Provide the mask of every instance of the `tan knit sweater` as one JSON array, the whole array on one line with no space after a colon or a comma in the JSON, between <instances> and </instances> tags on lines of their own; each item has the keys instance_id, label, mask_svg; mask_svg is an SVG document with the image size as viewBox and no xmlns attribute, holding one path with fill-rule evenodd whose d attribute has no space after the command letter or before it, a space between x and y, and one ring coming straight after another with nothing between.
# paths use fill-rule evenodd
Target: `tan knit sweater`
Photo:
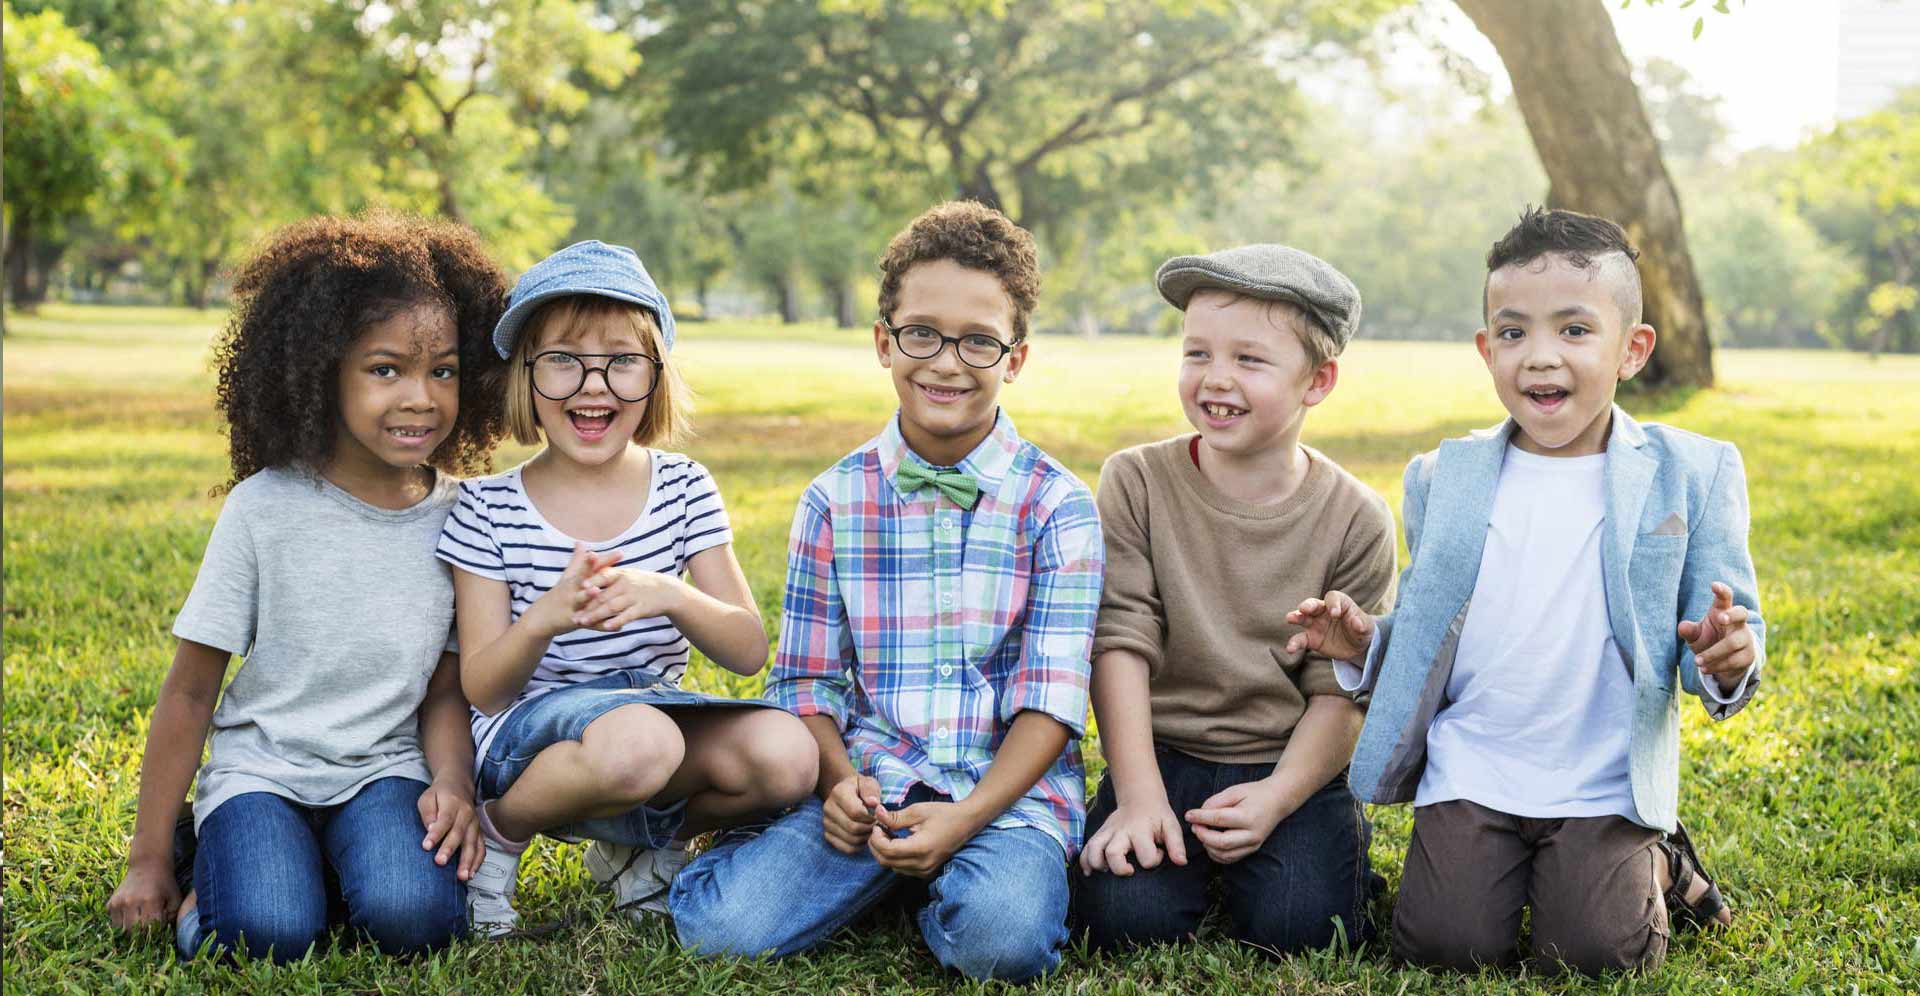
<instances>
[{"instance_id":1,"label":"tan knit sweater","mask_svg":"<svg viewBox=\"0 0 1920 996\"><path fill-rule=\"evenodd\" d=\"M1225 495L1204 478L1190 456L1191 434L1117 452L1103 466L1097 497L1106 546L1104 589L1093 654L1121 648L1140 654L1149 664L1154 741L1220 764L1277 761L1312 694L1342 694L1329 661L1316 655L1289 655L1284 645L1297 630L1284 616L1301 601L1338 588L1376 615L1391 608L1396 579L1394 521L1385 500L1318 451L1305 447L1311 466L1294 494L1275 504L1249 504Z\"/></svg>"}]
</instances>

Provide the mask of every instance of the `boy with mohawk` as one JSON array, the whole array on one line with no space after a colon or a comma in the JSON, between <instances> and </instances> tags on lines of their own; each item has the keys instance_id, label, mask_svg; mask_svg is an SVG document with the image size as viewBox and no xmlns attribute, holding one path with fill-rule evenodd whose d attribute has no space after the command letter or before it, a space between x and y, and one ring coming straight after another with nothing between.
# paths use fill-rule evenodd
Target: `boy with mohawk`
<instances>
[{"instance_id":1,"label":"boy with mohawk","mask_svg":"<svg viewBox=\"0 0 1920 996\"><path fill-rule=\"evenodd\" d=\"M1742 460L1735 446L1662 425L1638 423L1612 403L1618 384L1641 370L1655 345L1655 329L1643 322L1635 251L1614 222L1566 211L1531 210L1489 252L1485 321L1475 340L1510 419L1413 459L1405 474L1404 519L1411 555L1395 613L1379 618L1338 590L1303 602L1289 618L1303 627L1293 644L1338 659L1342 684L1374 695L1351 769L1356 793L1372 803L1414 803L1414 828L1394 919L1394 950L1407 961L1466 969L1515 963L1522 908L1530 906L1534 954L1585 972L1658 966L1666 953L1670 920L1699 925L1729 922L1722 900L1677 819L1679 737L1676 689L1698 698L1716 721L1742 709L1758 686L1765 639L1747 541L1748 509Z\"/></svg>"}]
</instances>

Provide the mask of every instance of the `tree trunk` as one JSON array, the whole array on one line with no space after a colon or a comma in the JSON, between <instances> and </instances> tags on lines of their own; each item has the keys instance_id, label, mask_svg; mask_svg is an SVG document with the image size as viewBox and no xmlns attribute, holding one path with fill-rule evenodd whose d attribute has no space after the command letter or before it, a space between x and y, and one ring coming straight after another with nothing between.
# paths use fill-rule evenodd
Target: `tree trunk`
<instances>
[{"instance_id":1,"label":"tree trunk","mask_svg":"<svg viewBox=\"0 0 1920 996\"><path fill-rule=\"evenodd\" d=\"M1083 304L1078 312L1077 323L1082 337L1088 340L1097 340L1101 333L1101 322L1091 305Z\"/></svg>"},{"instance_id":2,"label":"tree trunk","mask_svg":"<svg viewBox=\"0 0 1920 996\"><path fill-rule=\"evenodd\" d=\"M856 307L851 282L845 279L840 279L828 283L828 290L834 301L837 327L844 329L858 328L860 324L856 312Z\"/></svg>"},{"instance_id":3,"label":"tree trunk","mask_svg":"<svg viewBox=\"0 0 1920 996\"><path fill-rule=\"evenodd\" d=\"M1548 205L1606 217L1622 225L1642 254L1638 263L1644 290L1645 318L1658 332L1657 348L1639 379L1653 386L1711 386L1714 378L1704 301L1685 238L1680 203L1603 0L1455 0L1477 27L1493 44L1507 70L1535 148L1549 179Z\"/></svg>"},{"instance_id":4,"label":"tree trunk","mask_svg":"<svg viewBox=\"0 0 1920 996\"><path fill-rule=\"evenodd\" d=\"M32 262L36 249L32 221L29 217L16 218L11 228L6 248L5 263L8 296L12 307L29 312L39 303L34 295L31 280Z\"/></svg>"},{"instance_id":5,"label":"tree trunk","mask_svg":"<svg viewBox=\"0 0 1920 996\"><path fill-rule=\"evenodd\" d=\"M792 324L800 321L798 294L792 277L781 277L774 284L781 319L783 323Z\"/></svg>"}]
</instances>

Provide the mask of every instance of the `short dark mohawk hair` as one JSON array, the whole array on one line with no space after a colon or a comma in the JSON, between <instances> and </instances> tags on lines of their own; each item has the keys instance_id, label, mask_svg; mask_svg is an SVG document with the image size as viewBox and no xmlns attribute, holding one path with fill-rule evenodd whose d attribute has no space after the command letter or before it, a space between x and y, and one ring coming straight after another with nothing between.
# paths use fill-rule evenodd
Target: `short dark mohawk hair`
<instances>
[{"instance_id":1,"label":"short dark mohawk hair","mask_svg":"<svg viewBox=\"0 0 1920 996\"><path fill-rule=\"evenodd\" d=\"M1621 226L1605 218L1567 210L1529 206L1522 214L1518 222L1491 247L1486 260L1489 274L1508 266L1525 265L1552 253L1562 256L1573 268L1585 270L1605 262L1608 256L1624 255L1626 275L1614 292L1627 325L1638 324L1642 318L1642 294L1638 270L1634 263L1640 255Z\"/></svg>"}]
</instances>

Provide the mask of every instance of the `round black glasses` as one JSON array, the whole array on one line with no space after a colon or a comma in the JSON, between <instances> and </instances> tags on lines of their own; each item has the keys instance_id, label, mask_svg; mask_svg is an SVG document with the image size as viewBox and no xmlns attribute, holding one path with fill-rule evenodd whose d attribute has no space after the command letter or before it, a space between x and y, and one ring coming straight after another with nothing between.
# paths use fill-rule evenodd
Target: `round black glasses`
<instances>
[{"instance_id":1,"label":"round black glasses","mask_svg":"<svg viewBox=\"0 0 1920 996\"><path fill-rule=\"evenodd\" d=\"M551 401L566 401L583 390L590 372L600 372L609 392L620 401L631 403L646 400L657 386L661 360L639 353L599 354L579 354L558 350L547 350L528 359L525 364L530 371L533 390ZM605 365L589 366L587 360L606 360Z\"/></svg>"},{"instance_id":2,"label":"round black glasses","mask_svg":"<svg viewBox=\"0 0 1920 996\"><path fill-rule=\"evenodd\" d=\"M974 333L958 337L947 336L932 327L921 325L894 326L882 316L881 321L902 353L910 358L927 359L935 357L949 343L953 343L957 355L965 364L977 368L990 368L997 364L1013 347L1002 342L993 336L982 333Z\"/></svg>"}]
</instances>

